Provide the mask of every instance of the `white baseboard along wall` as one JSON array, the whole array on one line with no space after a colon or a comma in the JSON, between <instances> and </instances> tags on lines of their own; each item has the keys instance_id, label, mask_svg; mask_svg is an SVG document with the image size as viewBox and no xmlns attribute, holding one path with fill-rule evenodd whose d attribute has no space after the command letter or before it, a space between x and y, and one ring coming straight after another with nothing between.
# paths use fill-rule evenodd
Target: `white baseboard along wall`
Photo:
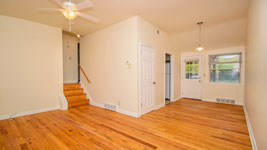
<instances>
[{"instance_id":1,"label":"white baseboard along wall","mask_svg":"<svg viewBox=\"0 0 267 150\"><path fill-rule=\"evenodd\" d=\"M257 146L255 138L253 132L251 124L249 118L247 110L245 105L243 105L243 108L245 116L248 129L249 134L252 147L252 150L257 150Z\"/></svg>"}]
</instances>

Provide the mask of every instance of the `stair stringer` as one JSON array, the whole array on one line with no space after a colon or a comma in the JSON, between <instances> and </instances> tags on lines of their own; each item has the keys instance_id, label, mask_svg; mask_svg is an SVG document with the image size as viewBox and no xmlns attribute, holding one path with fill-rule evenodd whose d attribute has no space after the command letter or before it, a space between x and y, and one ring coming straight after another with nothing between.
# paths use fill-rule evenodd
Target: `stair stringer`
<instances>
[{"instance_id":1,"label":"stair stringer","mask_svg":"<svg viewBox=\"0 0 267 150\"><path fill-rule=\"evenodd\" d=\"M68 102L65 96L64 92L63 91L60 95L60 101L61 105L60 109L63 110L68 110Z\"/></svg>"}]
</instances>

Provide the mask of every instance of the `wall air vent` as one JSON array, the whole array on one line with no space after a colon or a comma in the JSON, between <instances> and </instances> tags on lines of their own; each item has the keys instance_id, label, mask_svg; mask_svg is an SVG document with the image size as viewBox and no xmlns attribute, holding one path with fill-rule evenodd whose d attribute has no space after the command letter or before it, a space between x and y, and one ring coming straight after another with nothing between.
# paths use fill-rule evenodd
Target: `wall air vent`
<instances>
[{"instance_id":1,"label":"wall air vent","mask_svg":"<svg viewBox=\"0 0 267 150\"><path fill-rule=\"evenodd\" d=\"M104 104L104 108L109 110L116 111L117 111L117 106L116 105L108 104Z\"/></svg>"},{"instance_id":2,"label":"wall air vent","mask_svg":"<svg viewBox=\"0 0 267 150\"><path fill-rule=\"evenodd\" d=\"M232 104L236 104L235 101L237 100L232 99L218 98L216 98L216 102L219 103Z\"/></svg>"},{"instance_id":3,"label":"wall air vent","mask_svg":"<svg viewBox=\"0 0 267 150\"><path fill-rule=\"evenodd\" d=\"M160 30L157 30L157 34L160 35Z\"/></svg>"}]
</instances>

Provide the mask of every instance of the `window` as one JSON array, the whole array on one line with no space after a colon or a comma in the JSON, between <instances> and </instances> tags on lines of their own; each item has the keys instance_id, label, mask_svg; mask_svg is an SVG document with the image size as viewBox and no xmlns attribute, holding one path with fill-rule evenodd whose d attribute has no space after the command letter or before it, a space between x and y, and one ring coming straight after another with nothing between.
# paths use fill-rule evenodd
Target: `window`
<instances>
[{"instance_id":1,"label":"window","mask_svg":"<svg viewBox=\"0 0 267 150\"><path fill-rule=\"evenodd\" d=\"M191 60L193 61L188 61L184 62L186 63L186 79L199 79L199 73L198 68L199 70L198 64L199 66L199 60Z\"/></svg>"},{"instance_id":2,"label":"window","mask_svg":"<svg viewBox=\"0 0 267 150\"><path fill-rule=\"evenodd\" d=\"M235 54L214 55L210 55L209 57L210 75L210 82L229 83L240 83L240 78L241 60L241 53L237 53Z\"/></svg>"}]
</instances>

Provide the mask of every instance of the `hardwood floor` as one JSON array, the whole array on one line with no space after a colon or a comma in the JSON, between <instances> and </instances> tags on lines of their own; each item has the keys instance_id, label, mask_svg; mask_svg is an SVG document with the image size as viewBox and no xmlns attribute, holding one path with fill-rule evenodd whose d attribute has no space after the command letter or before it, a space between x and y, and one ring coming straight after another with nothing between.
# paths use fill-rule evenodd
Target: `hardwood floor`
<instances>
[{"instance_id":1,"label":"hardwood floor","mask_svg":"<svg viewBox=\"0 0 267 150\"><path fill-rule=\"evenodd\" d=\"M58 150L62 149L67 150L83 150L88 149L92 150L96 149L113 150L163 149L167 150L186 149L190 150L199 149L205 149L216 150L225 149L230 150L251 149L251 146L242 106L212 103L186 99L181 100L170 104L163 108L145 115L140 118L131 117L93 106L84 106L76 107L66 111L57 110L33 115L16 118L13 120L4 120L0 121L0 150L27 149L46 150Z\"/></svg>"}]
</instances>

